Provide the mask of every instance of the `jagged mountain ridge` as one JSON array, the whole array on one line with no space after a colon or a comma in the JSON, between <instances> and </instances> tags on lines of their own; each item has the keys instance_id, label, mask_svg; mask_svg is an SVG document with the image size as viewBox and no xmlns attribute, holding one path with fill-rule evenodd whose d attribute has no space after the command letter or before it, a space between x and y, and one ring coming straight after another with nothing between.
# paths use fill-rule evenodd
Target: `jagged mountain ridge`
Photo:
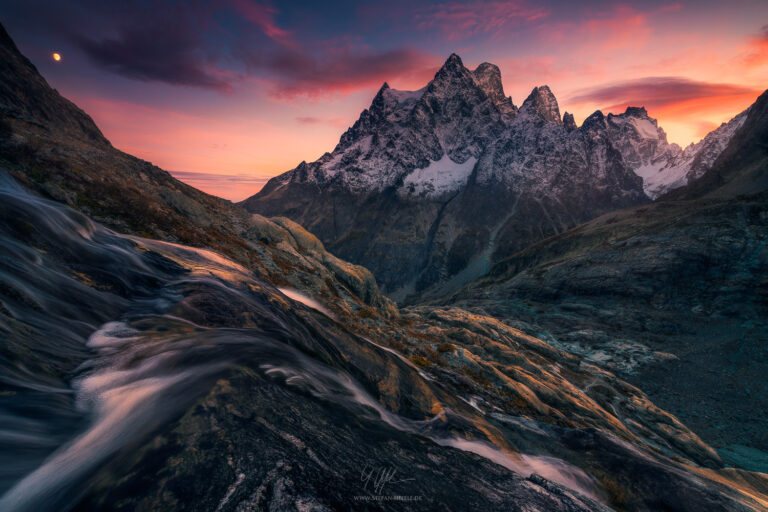
<instances>
[{"instance_id":1,"label":"jagged mountain ridge","mask_svg":"<svg viewBox=\"0 0 768 512\"><path fill-rule=\"evenodd\" d=\"M261 192L241 203L252 212L290 217L317 235L334 253L372 269L385 292L400 301L449 293L485 272L493 264L510 253L614 209L641 204L700 175L709 166L743 119L743 114L685 151L666 140L666 134L643 108L630 107L623 114L606 116L598 111L577 128L571 113L561 116L556 98L548 86L536 87L519 108L504 94L499 67L485 62L471 72L454 53L425 88L415 91L397 91L385 84L355 124L343 134L334 151L270 180Z\"/></svg>"},{"instance_id":2,"label":"jagged mountain ridge","mask_svg":"<svg viewBox=\"0 0 768 512\"><path fill-rule=\"evenodd\" d=\"M735 132L705 174L649 205L613 212L517 252L495 265L488 274L454 294L447 302L494 316L620 374L649 391L656 400L685 419L729 461L760 472L768 472L768 439L765 398L766 348L768 344L768 249L768 90L759 97L742 118L719 128ZM708 136L700 145L713 144Z\"/></svg>"}]
</instances>

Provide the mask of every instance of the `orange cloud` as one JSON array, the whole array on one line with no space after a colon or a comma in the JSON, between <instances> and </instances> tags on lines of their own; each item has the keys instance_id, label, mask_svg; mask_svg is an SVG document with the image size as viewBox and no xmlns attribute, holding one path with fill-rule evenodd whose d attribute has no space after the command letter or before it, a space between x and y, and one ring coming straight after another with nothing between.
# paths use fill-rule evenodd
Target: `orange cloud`
<instances>
[{"instance_id":1,"label":"orange cloud","mask_svg":"<svg viewBox=\"0 0 768 512\"><path fill-rule=\"evenodd\" d=\"M607 50L612 50L622 48L644 46L652 31L648 23L648 15L637 11L628 5L619 5L614 7L613 11L602 16L586 20L582 26L581 31L585 36L594 41L599 41L602 47Z\"/></svg>"},{"instance_id":2,"label":"orange cloud","mask_svg":"<svg viewBox=\"0 0 768 512\"><path fill-rule=\"evenodd\" d=\"M580 106L605 105L600 109L606 112L623 112L627 106L645 106L650 116L659 120L659 124L670 134L672 140L686 142L700 137L705 126L716 125L731 118L748 107L762 91L754 88L739 85L696 81L681 77L648 77L616 83L583 91L568 99L569 104Z\"/></svg>"},{"instance_id":3,"label":"orange cloud","mask_svg":"<svg viewBox=\"0 0 768 512\"><path fill-rule=\"evenodd\" d=\"M673 108L686 109L685 105L701 101L730 101L729 97L741 99L745 96L756 97L760 91L749 87L733 84L713 83L693 80L683 77L645 77L637 79L596 87L582 92L570 98L571 103L582 104L586 103L597 104L609 104L611 109L617 105L633 104L659 108Z\"/></svg>"},{"instance_id":4,"label":"orange cloud","mask_svg":"<svg viewBox=\"0 0 768 512\"><path fill-rule=\"evenodd\" d=\"M748 67L758 67L768 64L768 24L762 27L760 34L752 37L748 44L746 49L741 56L741 61Z\"/></svg>"}]
</instances>

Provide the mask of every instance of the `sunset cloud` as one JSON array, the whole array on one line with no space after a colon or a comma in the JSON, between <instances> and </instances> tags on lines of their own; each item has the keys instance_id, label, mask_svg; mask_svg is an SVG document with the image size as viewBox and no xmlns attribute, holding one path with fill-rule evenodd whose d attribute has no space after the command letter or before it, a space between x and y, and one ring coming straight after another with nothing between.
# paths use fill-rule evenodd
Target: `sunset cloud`
<instances>
[{"instance_id":1,"label":"sunset cloud","mask_svg":"<svg viewBox=\"0 0 768 512\"><path fill-rule=\"evenodd\" d=\"M699 139L752 104L762 91L757 88L725 83L713 83L693 80L681 77L647 77L634 80L626 81L581 91L566 100L567 105L577 108L587 109L591 112L598 108L604 112L621 113L629 106L644 106L651 117L656 118L672 140L683 145Z\"/></svg>"},{"instance_id":2,"label":"sunset cloud","mask_svg":"<svg viewBox=\"0 0 768 512\"><path fill-rule=\"evenodd\" d=\"M174 85L181 85L223 90L231 89L230 83L221 76L226 73L216 69L203 58L201 50L201 41L189 25L182 23L167 23L163 20L123 27L116 36L102 39L78 38L77 42L82 50L95 65L128 78L144 81L156 81Z\"/></svg>"},{"instance_id":3,"label":"sunset cloud","mask_svg":"<svg viewBox=\"0 0 768 512\"><path fill-rule=\"evenodd\" d=\"M175 10L160 8L152 23L143 18L128 20L121 24L116 34L107 37L77 38L77 44L94 64L105 70L131 79L229 92L245 84L267 84L271 97L283 99L292 99L300 96L313 98L337 94L345 95L355 91L378 86L385 81L415 74L422 80L428 80L436 58L424 52L410 47L378 49L345 41L330 41L311 45L295 40L293 31L280 27L276 22L277 9L265 4L244 0L228 0L223 5L250 24L218 46L208 44L204 36L209 27L203 19L210 14L202 9L192 9L186 17L174 18ZM259 29L256 34L251 29L254 25ZM268 38L259 40L260 33Z\"/></svg>"},{"instance_id":4,"label":"sunset cloud","mask_svg":"<svg viewBox=\"0 0 768 512\"><path fill-rule=\"evenodd\" d=\"M341 127L351 124L349 121L342 118L323 118L311 116L301 116L294 118L298 123L306 125L327 125Z\"/></svg>"},{"instance_id":5,"label":"sunset cloud","mask_svg":"<svg viewBox=\"0 0 768 512\"><path fill-rule=\"evenodd\" d=\"M768 25L764 25L759 34L751 37L746 50L742 55L740 60L748 67L758 67L768 64Z\"/></svg>"},{"instance_id":6,"label":"sunset cloud","mask_svg":"<svg viewBox=\"0 0 768 512\"><path fill-rule=\"evenodd\" d=\"M531 6L524 1L507 1L485 2L481 1L463 2L454 2L439 4L417 11L416 19L416 29L421 30L437 28L449 39L459 39L482 33L494 33L506 27L529 23L546 17L550 14L547 9Z\"/></svg>"},{"instance_id":7,"label":"sunset cloud","mask_svg":"<svg viewBox=\"0 0 768 512\"><path fill-rule=\"evenodd\" d=\"M638 79L616 83L587 90L571 97L568 101L577 104L587 104L605 105L607 110L618 108L628 105L645 106L649 108L663 108L668 109L677 105L685 104L727 100L729 98L741 98L746 95L755 98L760 91L752 88L733 84L712 83L697 81L682 77L646 77Z\"/></svg>"},{"instance_id":8,"label":"sunset cloud","mask_svg":"<svg viewBox=\"0 0 768 512\"><path fill-rule=\"evenodd\" d=\"M636 47L644 45L652 33L647 14L636 10L628 5L617 5L611 11L586 20L579 30L586 37L592 40L599 40L603 48L610 50L614 50L619 48Z\"/></svg>"},{"instance_id":9,"label":"sunset cloud","mask_svg":"<svg viewBox=\"0 0 768 512\"><path fill-rule=\"evenodd\" d=\"M230 0L232 7L247 20L261 29L263 33L273 40L285 45L292 46L295 44L292 38L292 32L279 27L275 20L278 10L268 5L258 3L248 0Z\"/></svg>"},{"instance_id":10,"label":"sunset cloud","mask_svg":"<svg viewBox=\"0 0 768 512\"><path fill-rule=\"evenodd\" d=\"M519 105L535 85L550 85L562 109L573 113L579 123L597 109L622 113L627 105L645 106L674 143L688 145L750 105L768 82L768 3L737 0L728 5L687 0L648 2L636 0L601 0L592 2L513 0L472 0L317 2L278 2L274 0L216 0L211 2L166 0L120 3L91 0L0 1L0 18L21 49L54 87L90 113L114 145L173 171L202 173L188 178L211 192L219 174L227 176L217 194L241 198L237 184L247 177L273 175L319 157L334 146L346 127L352 125L384 81L398 89L423 88L451 52L458 53L469 68L486 61L499 65L506 93ZM62 64L50 61L52 50L66 56ZM256 183L239 187L247 193Z\"/></svg>"},{"instance_id":11,"label":"sunset cloud","mask_svg":"<svg viewBox=\"0 0 768 512\"><path fill-rule=\"evenodd\" d=\"M267 57L265 61L256 62L257 65L272 72L273 87L271 93L277 97L290 98L298 96L313 97L336 93L346 94L360 89L378 86L387 81L416 74L425 79L431 78L434 71L435 58L423 52L414 49L404 48L378 52L355 49L349 46L330 50L321 56L295 51L285 51Z\"/></svg>"}]
</instances>

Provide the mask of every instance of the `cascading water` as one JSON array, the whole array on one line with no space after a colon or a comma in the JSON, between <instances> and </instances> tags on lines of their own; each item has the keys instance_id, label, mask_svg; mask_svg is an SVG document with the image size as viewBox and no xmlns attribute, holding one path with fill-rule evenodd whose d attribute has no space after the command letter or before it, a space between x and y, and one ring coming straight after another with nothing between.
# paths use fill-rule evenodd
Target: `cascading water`
<instances>
[{"instance_id":1,"label":"cascading water","mask_svg":"<svg viewBox=\"0 0 768 512\"><path fill-rule=\"evenodd\" d=\"M525 459L502 451L488 443L457 438L446 427L454 422L472 424L448 407L430 419L412 419L389 411L371 392L371 383L360 382L366 371L354 368L340 353L333 336L317 330L289 308L276 308L271 298L280 292L255 278L248 270L210 251L115 234L67 208L36 197L5 179L0 190L3 253L0 259L0 283L6 292L1 306L18 333L18 324L30 326L23 338L10 338L11 328L3 325L2 382L8 391L0 396L2 463L1 510L65 510L78 502L105 468L113 465L182 415L232 368L243 365L288 389L346 410L348 415L382 423L397 430L481 455L525 476L535 465L550 467L548 477L594 497L592 480L584 473L559 460ZM357 342L427 389L435 383L400 354L360 337ZM288 289L286 294L327 316L328 311L312 299Z\"/></svg>"}]
</instances>

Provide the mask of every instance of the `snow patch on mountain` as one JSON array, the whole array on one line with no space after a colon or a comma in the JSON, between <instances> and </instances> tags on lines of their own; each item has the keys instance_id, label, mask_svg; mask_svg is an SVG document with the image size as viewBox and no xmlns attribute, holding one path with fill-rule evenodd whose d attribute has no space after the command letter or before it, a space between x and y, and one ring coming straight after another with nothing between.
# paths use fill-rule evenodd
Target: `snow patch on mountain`
<instances>
[{"instance_id":1,"label":"snow patch on mountain","mask_svg":"<svg viewBox=\"0 0 768 512\"><path fill-rule=\"evenodd\" d=\"M659 139L658 129L648 118L640 118L630 117L623 120L623 121L631 125L640 137L646 139Z\"/></svg>"},{"instance_id":2,"label":"snow patch on mountain","mask_svg":"<svg viewBox=\"0 0 768 512\"><path fill-rule=\"evenodd\" d=\"M683 186L703 175L712 165L725 148L735 133L742 125L747 116L748 109L708 134L704 139L681 150L676 144L666 144L666 137L658 147L659 151L653 158L634 168L635 173L643 179L643 187L645 192L650 198L654 199L669 191ZM638 134L641 129L649 131L646 126L638 127Z\"/></svg>"},{"instance_id":3,"label":"snow patch on mountain","mask_svg":"<svg viewBox=\"0 0 768 512\"><path fill-rule=\"evenodd\" d=\"M416 101L422 97L426 89L426 86L418 90L411 91L392 89L391 88L387 91L387 95L392 97L400 104L402 104L411 101Z\"/></svg>"},{"instance_id":4,"label":"snow patch on mountain","mask_svg":"<svg viewBox=\"0 0 768 512\"><path fill-rule=\"evenodd\" d=\"M427 167L416 169L405 177L401 192L413 196L437 197L457 190L465 185L477 162L477 158L471 157L462 163L455 162L446 154L439 160L430 162Z\"/></svg>"},{"instance_id":5,"label":"snow patch on mountain","mask_svg":"<svg viewBox=\"0 0 768 512\"><path fill-rule=\"evenodd\" d=\"M687 183L686 175L689 169L685 167L665 167L661 163L643 165L634 169L634 172L643 179L643 187L644 191L649 197L654 198L669 190L683 186Z\"/></svg>"}]
</instances>

